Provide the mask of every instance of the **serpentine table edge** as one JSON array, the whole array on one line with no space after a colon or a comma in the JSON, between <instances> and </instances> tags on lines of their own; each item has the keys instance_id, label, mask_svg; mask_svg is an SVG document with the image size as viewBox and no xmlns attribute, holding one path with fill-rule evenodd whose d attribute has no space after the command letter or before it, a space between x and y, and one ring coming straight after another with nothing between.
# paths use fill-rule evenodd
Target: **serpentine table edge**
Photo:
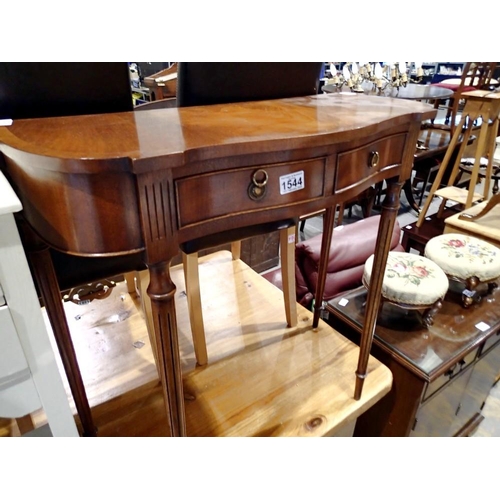
<instances>
[{"instance_id":1,"label":"serpentine table edge","mask_svg":"<svg viewBox=\"0 0 500 500\"><path fill-rule=\"evenodd\" d=\"M334 207L377 182L388 181L388 193L384 201L374 266L385 267L389 242L399 205L399 191L411 172L414 151L421 122L434 116L436 112L431 106L416 102L385 98L382 105L378 97L323 94L307 97L196 107L14 121L10 127L0 127L0 147L2 167L23 203L25 219L45 244L63 252L94 258L142 253L150 274L149 294L152 304L160 378L162 383L170 436L183 436L186 432L182 374L180 366L174 297L175 285L170 278L169 266L181 242L230 229L292 217L327 208L313 329L318 327L326 269L325 264L332 235ZM360 399L377 315L381 278L373 273L357 373L355 399ZM55 293L46 258L37 280L49 286L42 294ZM265 174L266 182L263 196L253 200L248 194L257 177ZM289 177L302 180L299 190L280 189L280 184ZM65 365L66 371L78 378L78 364L74 358ZM87 425L88 435L93 435L91 418Z\"/></svg>"}]
</instances>

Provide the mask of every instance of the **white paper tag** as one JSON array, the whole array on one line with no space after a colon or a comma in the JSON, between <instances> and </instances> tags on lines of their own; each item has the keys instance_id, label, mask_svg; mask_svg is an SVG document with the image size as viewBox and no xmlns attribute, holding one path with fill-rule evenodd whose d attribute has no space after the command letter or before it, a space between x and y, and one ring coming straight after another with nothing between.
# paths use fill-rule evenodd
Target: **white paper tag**
<instances>
[{"instance_id":1,"label":"white paper tag","mask_svg":"<svg viewBox=\"0 0 500 500\"><path fill-rule=\"evenodd\" d=\"M303 189L305 186L304 175L304 171L299 171L294 173L282 176L281 175L279 179L280 185L280 194L282 195L290 193L299 190Z\"/></svg>"},{"instance_id":2,"label":"white paper tag","mask_svg":"<svg viewBox=\"0 0 500 500\"><path fill-rule=\"evenodd\" d=\"M13 121L12 119L0 119L0 126L8 126L12 125Z\"/></svg>"},{"instance_id":3,"label":"white paper tag","mask_svg":"<svg viewBox=\"0 0 500 500\"><path fill-rule=\"evenodd\" d=\"M339 300L338 305L343 307L344 306L348 304L349 300L345 298L343 298Z\"/></svg>"},{"instance_id":4,"label":"white paper tag","mask_svg":"<svg viewBox=\"0 0 500 500\"><path fill-rule=\"evenodd\" d=\"M479 329L479 330L483 332L488 330L490 327L489 325L484 322L481 322L475 325L475 327Z\"/></svg>"},{"instance_id":5,"label":"white paper tag","mask_svg":"<svg viewBox=\"0 0 500 500\"><path fill-rule=\"evenodd\" d=\"M290 234L288 237L288 243L290 244L294 244L295 242L295 234Z\"/></svg>"}]
</instances>

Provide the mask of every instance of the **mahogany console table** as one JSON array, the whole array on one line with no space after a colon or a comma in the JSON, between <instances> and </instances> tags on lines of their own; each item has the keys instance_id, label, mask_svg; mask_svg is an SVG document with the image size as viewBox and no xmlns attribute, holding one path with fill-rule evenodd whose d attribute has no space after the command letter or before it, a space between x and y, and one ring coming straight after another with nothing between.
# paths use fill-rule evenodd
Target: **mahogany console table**
<instances>
[{"instance_id":1,"label":"mahogany console table","mask_svg":"<svg viewBox=\"0 0 500 500\"><path fill-rule=\"evenodd\" d=\"M1 165L23 202L25 219L46 244L62 252L93 258L142 254L151 276L147 294L151 297L160 375L168 418L168 435L186 435L183 383L178 344L174 296L175 286L170 277L169 264L183 242L233 229L287 218L325 209L324 257L331 241L335 206L357 195L370 186L386 179L387 185L374 267L384 268L403 183L410 177L415 146L422 121L434 117L435 111L430 105L399 99L325 94L307 97L198 107L162 109L112 114L21 120L0 129ZM89 436L95 434L64 316L51 320L82 422ZM374 273L356 376L355 399L360 399L378 310L381 277ZM32 261L46 307L61 308L47 249L38 248L37 258ZM318 326L322 303L318 299L312 329ZM324 287L319 279L318 297L322 296ZM327 271L322 267L323 283Z\"/></svg>"}]
</instances>

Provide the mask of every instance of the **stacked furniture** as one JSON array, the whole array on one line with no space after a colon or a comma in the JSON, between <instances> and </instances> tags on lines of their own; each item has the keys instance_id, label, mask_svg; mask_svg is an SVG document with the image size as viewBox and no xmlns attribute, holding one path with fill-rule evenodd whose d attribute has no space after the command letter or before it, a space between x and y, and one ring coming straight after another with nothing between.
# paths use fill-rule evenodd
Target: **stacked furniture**
<instances>
[{"instance_id":1,"label":"stacked furniture","mask_svg":"<svg viewBox=\"0 0 500 500\"><path fill-rule=\"evenodd\" d=\"M461 76L456 78L448 78L432 84L432 86L448 89L453 91L453 95L449 100L449 104L446 108L447 112L444 126L436 124L433 126L443 128L450 131L453 136L456 126L456 120L459 113L463 94L475 90L488 90L491 85L498 85L498 81L494 80L493 77L497 62L466 62L463 67ZM436 109L443 103L439 99L435 104Z\"/></svg>"},{"instance_id":2,"label":"stacked furniture","mask_svg":"<svg viewBox=\"0 0 500 500\"><path fill-rule=\"evenodd\" d=\"M475 202L488 199L490 195L490 184L493 173L493 159L496 143L496 131L498 130L500 110L500 94L484 90L477 90L463 93L462 98L466 100L460 122L453 134L445 156L440 166L428 196L417 220L417 227L421 227L434 196L442 197L441 205L438 211L438 218L442 215L447 201L452 200L468 208ZM468 189L464 189L454 185L459 173L460 165L464 150L472 130L474 121L478 119L482 120L477 146ZM461 139L462 142L457 155L446 187L441 188L441 183L455 148ZM487 158L486 170L484 174L484 181L483 196L476 192L476 187L478 183L482 157Z\"/></svg>"},{"instance_id":3,"label":"stacked furniture","mask_svg":"<svg viewBox=\"0 0 500 500\"><path fill-rule=\"evenodd\" d=\"M321 260L326 265L333 228L333 207L354 197L370 186L387 179L388 186L378 233L374 265L382 268L387 258L402 185L410 175L415 145L421 122L436 114L431 106L408 101L359 96L339 96L312 96L264 101L111 114L17 121L6 131L0 131L0 146L6 170L18 190L29 203L24 215L47 243L70 253L99 256L144 253L150 276L148 294L151 299L159 369L166 411L166 428L171 436L186 435L183 377L178 340L174 284L170 277L169 264L183 242L227 230L280 220L325 208L325 229ZM370 288L364 334L356 373L353 377L354 401L361 405L363 384L371 376L367 371L370 349L379 303L380 277L374 275ZM254 200L247 196L253 174L263 168L269 175L269 191L264 199ZM73 184L76 179L87 181L80 183L78 206L84 203L86 214L76 226L67 222L76 211ZM289 175L299 178L304 175L301 190L279 192L281 181ZM113 204L95 194L94 187L114 193L120 184L119 196ZM49 264L38 270L41 282L52 283L53 270ZM320 266L317 295L322 296L327 269ZM319 327L319 307L314 314L312 329ZM102 130L107 130L106 141L102 140Z\"/></svg>"},{"instance_id":4,"label":"stacked furniture","mask_svg":"<svg viewBox=\"0 0 500 500\"><path fill-rule=\"evenodd\" d=\"M450 281L450 287L433 325L425 327L417 311L407 311L388 303L382 309L377 323L372 354L390 368L394 378L391 392L358 419L354 436L412 436L421 437L444 436L464 436L472 434L483 419L482 409L492 386L498 378L500 362L500 289L495 289L489 300L475 303L466 309L461 304L461 286L456 282ZM328 303L329 323L359 344L366 299L366 289L362 287L336 297Z\"/></svg>"}]
</instances>

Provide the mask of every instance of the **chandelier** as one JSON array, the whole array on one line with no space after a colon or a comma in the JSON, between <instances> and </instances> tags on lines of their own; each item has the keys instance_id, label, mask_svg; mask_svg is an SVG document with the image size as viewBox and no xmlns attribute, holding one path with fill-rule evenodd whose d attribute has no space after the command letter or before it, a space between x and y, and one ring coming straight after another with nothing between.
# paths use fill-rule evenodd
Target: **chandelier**
<instances>
[{"instance_id":1,"label":"chandelier","mask_svg":"<svg viewBox=\"0 0 500 500\"><path fill-rule=\"evenodd\" d=\"M364 92L368 90L376 91L382 93L387 90L398 89L405 86L409 83L420 83L423 78L423 74L422 63L418 62L413 63L409 62L372 63L366 62L346 62L341 70L336 67L334 63L330 63L330 69L331 77L326 84L333 85L340 91L343 86L347 86L353 92ZM412 68L415 67L416 78L412 78Z\"/></svg>"}]
</instances>

